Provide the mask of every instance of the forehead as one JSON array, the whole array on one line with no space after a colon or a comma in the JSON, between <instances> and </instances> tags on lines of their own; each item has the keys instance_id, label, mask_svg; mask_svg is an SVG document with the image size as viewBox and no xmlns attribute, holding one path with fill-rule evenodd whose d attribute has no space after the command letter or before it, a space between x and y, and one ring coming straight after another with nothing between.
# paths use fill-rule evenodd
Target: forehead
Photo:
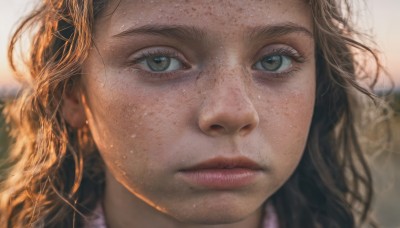
<instances>
[{"instance_id":1,"label":"forehead","mask_svg":"<svg viewBox=\"0 0 400 228\"><path fill-rule=\"evenodd\" d=\"M273 24L292 23L300 25L312 31L312 19L309 5L303 0L218 0L132 0L110 0L110 2L102 15L99 19L98 25L103 25L101 30L107 29L109 34L115 34L124 30L128 27L136 26L138 27L150 24L172 24L193 26L221 33L235 33L235 31L242 31L248 28ZM108 28L103 28L105 24Z\"/></svg>"}]
</instances>

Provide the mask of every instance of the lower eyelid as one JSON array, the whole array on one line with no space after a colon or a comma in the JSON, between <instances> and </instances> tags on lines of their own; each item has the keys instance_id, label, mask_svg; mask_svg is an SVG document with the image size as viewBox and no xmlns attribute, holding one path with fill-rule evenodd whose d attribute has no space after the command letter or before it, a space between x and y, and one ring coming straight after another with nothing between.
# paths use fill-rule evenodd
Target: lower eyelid
<instances>
[{"instance_id":1,"label":"lower eyelid","mask_svg":"<svg viewBox=\"0 0 400 228\"><path fill-rule=\"evenodd\" d=\"M292 77L293 75L294 74L302 68L299 67L295 67L288 71L278 72L272 72L260 71L258 70L254 72L255 76L256 79L261 81L278 80L284 80Z\"/></svg>"}]
</instances>

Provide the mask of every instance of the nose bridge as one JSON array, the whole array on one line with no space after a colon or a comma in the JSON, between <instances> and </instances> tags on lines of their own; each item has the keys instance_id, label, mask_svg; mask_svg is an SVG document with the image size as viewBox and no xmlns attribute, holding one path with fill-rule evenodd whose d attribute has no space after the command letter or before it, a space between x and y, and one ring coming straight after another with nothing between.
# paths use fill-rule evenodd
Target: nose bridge
<instances>
[{"instance_id":1,"label":"nose bridge","mask_svg":"<svg viewBox=\"0 0 400 228\"><path fill-rule=\"evenodd\" d=\"M209 99L217 105L217 107L221 107L221 109L226 105L225 109L235 109L240 110L247 107L245 106L252 106L249 92L246 85L245 78L237 74L241 73L233 70L227 74L225 72L225 76L220 77L216 80L211 92Z\"/></svg>"},{"instance_id":2,"label":"nose bridge","mask_svg":"<svg viewBox=\"0 0 400 228\"><path fill-rule=\"evenodd\" d=\"M228 97L231 97L235 95L244 98L249 98L248 89L249 91L250 81L251 75L246 70L234 54L230 55L226 53L218 60L210 73L213 83L211 87L212 93L219 94L220 96L229 95ZM223 59L224 61L220 60Z\"/></svg>"},{"instance_id":3,"label":"nose bridge","mask_svg":"<svg viewBox=\"0 0 400 228\"><path fill-rule=\"evenodd\" d=\"M202 131L208 134L215 135L230 134L234 134L238 133L244 135L250 132L258 125L259 117L251 98L249 81L249 76L247 76L245 71L239 64L234 67L218 67L210 77L213 84L207 92L199 116L199 126Z\"/></svg>"}]
</instances>

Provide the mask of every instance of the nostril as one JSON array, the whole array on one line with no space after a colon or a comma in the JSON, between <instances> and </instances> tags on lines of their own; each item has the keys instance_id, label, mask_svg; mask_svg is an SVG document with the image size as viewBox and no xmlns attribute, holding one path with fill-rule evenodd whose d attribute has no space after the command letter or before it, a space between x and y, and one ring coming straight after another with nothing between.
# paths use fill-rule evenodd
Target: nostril
<instances>
[{"instance_id":1,"label":"nostril","mask_svg":"<svg viewBox=\"0 0 400 228\"><path fill-rule=\"evenodd\" d=\"M218 132L219 133L223 132L227 130L229 130L230 129L226 129L223 125L216 124L214 124L209 126L209 130L216 133ZM253 126L252 124L248 124L244 126L239 129L238 128L239 132L245 133L248 132L252 130Z\"/></svg>"},{"instance_id":2,"label":"nostril","mask_svg":"<svg viewBox=\"0 0 400 228\"><path fill-rule=\"evenodd\" d=\"M216 124L214 124L210 126L210 130L215 131L220 131L224 129L224 127L220 125Z\"/></svg>"},{"instance_id":3,"label":"nostril","mask_svg":"<svg viewBox=\"0 0 400 228\"><path fill-rule=\"evenodd\" d=\"M250 124L246 125L240 129L243 131L248 131L252 129L252 125Z\"/></svg>"}]
</instances>

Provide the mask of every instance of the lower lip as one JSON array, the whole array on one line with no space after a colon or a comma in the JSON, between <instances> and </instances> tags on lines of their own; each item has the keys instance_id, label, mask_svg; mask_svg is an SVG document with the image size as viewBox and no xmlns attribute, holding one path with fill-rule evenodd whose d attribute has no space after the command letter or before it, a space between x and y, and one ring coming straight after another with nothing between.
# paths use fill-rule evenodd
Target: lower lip
<instances>
[{"instance_id":1,"label":"lower lip","mask_svg":"<svg viewBox=\"0 0 400 228\"><path fill-rule=\"evenodd\" d=\"M184 180L193 185L213 189L232 189L244 187L250 185L255 182L256 178L260 173L261 171L257 170L241 168L235 169L211 169L193 170L180 172Z\"/></svg>"}]
</instances>

